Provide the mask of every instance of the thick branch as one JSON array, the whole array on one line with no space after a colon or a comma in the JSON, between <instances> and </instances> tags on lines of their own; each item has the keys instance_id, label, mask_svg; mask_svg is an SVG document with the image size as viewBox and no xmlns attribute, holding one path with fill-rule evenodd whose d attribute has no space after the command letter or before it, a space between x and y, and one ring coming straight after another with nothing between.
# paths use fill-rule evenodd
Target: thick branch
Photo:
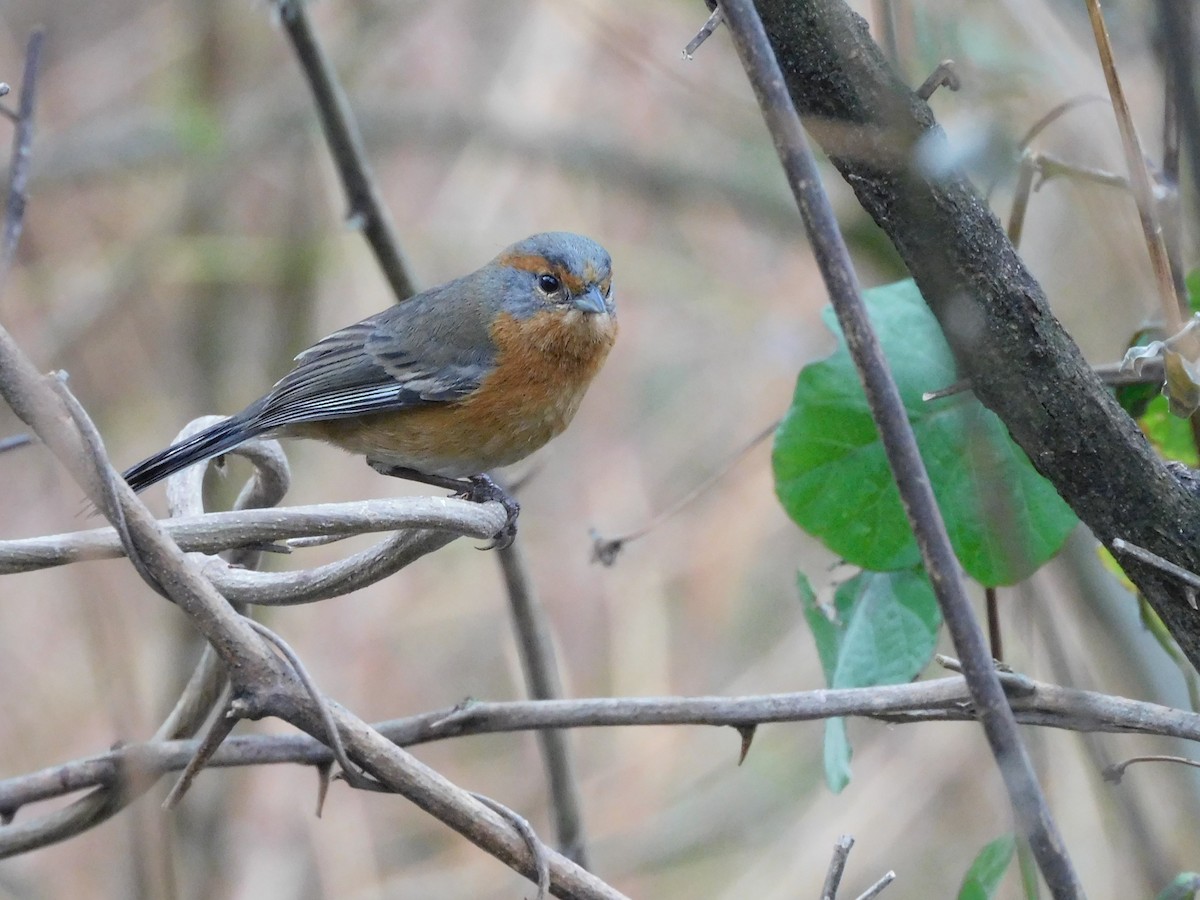
<instances>
[{"instance_id":1,"label":"thick branch","mask_svg":"<svg viewBox=\"0 0 1200 900\"><path fill-rule=\"evenodd\" d=\"M1200 571L1200 500L1175 480L1085 362L1079 350L1052 315L1042 289L1024 267L997 220L962 173L937 167L950 156L928 106L900 82L868 35L865 23L840 0L757 0L759 10L782 67L792 100L864 206L897 247L945 332L965 376L982 402L1000 416L1016 441L1100 540L1126 539L1194 571ZM1144 566L1131 563L1127 570L1194 664L1200 663L1200 618L1187 602L1179 584Z\"/></svg>"}]
</instances>

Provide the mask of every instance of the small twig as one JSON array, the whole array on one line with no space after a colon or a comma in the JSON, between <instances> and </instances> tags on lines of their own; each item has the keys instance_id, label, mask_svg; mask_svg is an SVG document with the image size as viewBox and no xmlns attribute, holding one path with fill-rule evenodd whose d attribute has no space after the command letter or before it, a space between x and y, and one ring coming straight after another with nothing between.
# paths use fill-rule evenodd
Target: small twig
<instances>
[{"instance_id":1,"label":"small twig","mask_svg":"<svg viewBox=\"0 0 1200 900\"><path fill-rule=\"evenodd\" d=\"M277 0L280 16L311 89L325 136L348 198L348 220L353 228L361 228L397 300L404 300L416 293L416 287L402 254L395 227L372 174L361 138L344 91L311 26L303 0Z\"/></svg>"},{"instance_id":2,"label":"small twig","mask_svg":"<svg viewBox=\"0 0 1200 900\"><path fill-rule=\"evenodd\" d=\"M527 820L508 807L483 794L472 792L471 795L507 820L518 832L526 842L535 866L536 880L538 887L537 900L544 900L550 888L550 876L549 861L545 846Z\"/></svg>"},{"instance_id":3,"label":"small twig","mask_svg":"<svg viewBox=\"0 0 1200 900\"><path fill-rule=\"evenodd\" d=\"M615 538L605 538L593 529L590 535L593 541L592 561L607 566L611 566L624 546L647 535L703 495L730 473L735 466L757 446L777 430L781 420L776 420L753 437L730 457L710 476L662 511L656 514L646 523L630 532Z\"/></svg>"},{"instance_id":4,"label":"small twig","mask_svg":"<svg viewBox=\"0 0 1200 900\"><path fill-rule=\"evenodd\" d=\"M32 438L26 434L20 434L0 439L0 453L6 452L20 447L32 444Z\"/></svg>"},{"instance_id":5,"label":"small twig","mask_svg":"<svg viewBox=\"0 0 1200 900\"><path fill-rule=\"evenodd\" d=\"M1108 766L1102 773L1104 780L1116 784L1120 783L1128 767L1135 763L1148 762L1165 762L1181 764L1193 767L1200 768L1200 761L1179 756L1152 754L1132 757L1122 762Z\"/></svg>"},{"instance_id":6,"label":"small twig","mask_svg":"<svg viewBox=\"0 0 1200 900\"><path fill-rule=\"evenodd\" d=\"M1014 188L1012 205L1006 230L1007 235L1014 248L1019 247L1028 210L1029 201L1032 195L1034 178L1037 170L1034 154L1027 150L1021 154L1017 182Z\"/></svg>"},{"instance_id":7,"label":"small twig","mask_svg":"<svg viewBox=\"0 0 1200 900\"><path fill-rule=\"evenodd\" d=\"M1036 155L1030 149L1033 140L1051 124L1074 108L1093 102L1106 102L1105 98L1095 95L1084 95L1069 99L1057 105L1032 125L1018 143L1017 148L1021 161L1017 187L1014 191L1014 206L1010 214L1009 235L1014 246L1018 245L1027 204L1032 187L1033 170L1034 166L1032 162ZM990 182L985 192L985 197L989 200L1001 180L997 174ZM1014 227L1017 240L1013 239Z\"/></svg>"},{"instance_id":8,"label":"small twig","mask_svg":"<svg viewBox=\"0 0 1200 900\"><path fill-rule=\"evenodd\" d=\"M1111 544L1112 549L1116 552L1125 554L1154 567L1176 578L1192 589L1200 589L1200 576L1195 573L1141 547L1116 537ZM1189 594L1189 602L1193 609L1198 608L1194 592Z\"/></svg>"},{"instance_id":9,"label":"small twig","mask_svg":"<svg viewBox=\"0 0 1200 900\"><path fill-rule=\"evenodd\" d=\"M135 570L148 586L167 599L172 599L154 569L143 556L141 545L135 538L129 525L124 505L120 501L117 482L118 476L110 464L98 429L67 385L66 373L60 371L54 374L51 384L71 416L88 458L92 463L90 475L99 483L96 489L101 499L100 508L112 522L115 532L120 538L122 549Z\"/></svg>"},{"instance_id":10,"label":"small twig","mask_svg":"<svg viewBox=\"0 0 1200 900\"><path fill-rule=\"evenodd\" d=\"M1037 693L1038 687L1029 677L1015 672L1010 667L998 660L994 660L996 674L1007 695L1011 698L1022 697L1031 697ZM959 660L942 654L935 654L934 661L943 668L961 674L963 673L963 665Z\"/></svg>"},{"instance_id":11,"label":"small twig","mask_svg":"<svg viewBox=\"0 0 1200 900\"><path fill-rule=\"evenodd\" d=\"M227 700L224 706L224 712L215 717L195 752L163 803L163 809L170 810L175 808L189 788L198 774L207 764L233 730L239 718L234 713L234 705Z\"/></svg>"},{"instance_id":12,"label":"small twig","mask_svg":"<svg viewBox=\"0 0 1200 900\"><path fill-rule=\"evenodd\" d=\"M18 110L14 119L16 126L13 136L3 234L0 240L0 285L4 282L15 258L16 250L23 227L34 132L34 116L41 57L45 34L41 28L31 32L26 45L25 63L22 77Z\"/></svg>"},{"instance_id":13,"label":"small twig","mask_svg":"<svg viewBox=\"0 0 1200 900\"><path fill-rule=\"evenodd\" d=\"M519 539L498 553L503 574L526 687L531 700L558 699L564 695L562 679L552 636L551 623L536 595ZM581 792L566 732L559 730L541 730L537 735L548 779L558 847L563 854L585 868L588 864L587 842L583 821Z\"/></svg>"},{"instance_id":14,"label":"small twig","mask_svg":"<svg viewBox=\"0 0 1200 900\"><path fill-rule=\"evenodd\" d=\"M1173 334L1182 326L1180 299L1177 295L1154 199L1154 193L1145 158L1117 71L1112 48L1099 0L1085 0L1122 143L1139 217L1154 273L1166 329Z\"/></svg>"},{"instance_id":15,"label":"small twig","mask_svg":"<svg viewBox=\"0 0 1200 900\"><path fill-rule=\"evenodd\" d=\"M371 781L350 763L340 732L330 710L328 701L318 688L297 654L278 634L255 620L246 618L250 627L264 638L285 658L308 694L325 726L327 742L348 783L356 787L361 786L363 781ZM374 782L371 787L379 787Z\"/></svg>"},{"instance_id":16,"label":"small twig","mask_svg":"<svg viewBox=\"0 0 1200 900\"><path fill-rule=\"evenodd\" d=\"M880 28L880 36L877 42L883 49L890 63L899 70L902 62L900 58L894 0L873 0L873 16Z\"/></svg>"},{"instance_id":17,"label":"small twig","mask_svg":"<svg viewBox=\"0 0 1200 900\"><path fill-rule=\"evenodd\" d=\"M879 895L888 885L894 881L896 876L894 871L888 871L874 884L859 896L856 900L871 900Z\"/></svg>"},{"instance_id":18,"label":"small twig","mask_svg":"<svg viewBox=\"0 0 1200 900\"><path fill-rule=\"evenodd\" d=\"M710 37L723 21L723 14L719 6L713 9L708 19L695 36L686 46L682 52L683 59L692 60L695 53L704 42Z\"/></svg>"},{"instance_id":19,"label":"small twig","mask_svg":"<svg viewBox=\"0 0 1200 900\"><path fill-rule=\"evenodd\" d=\"M1159 0L1156 4L1158 15L1158 28L1163 67L1168 73L1166 79L1172 86L1179 127L1185 139L1182 143L1187 151L1192 171L1193 191L1200 182L1200 98L1197 94L1195 49L1196 43L1195 4L1186 0Z\"/></svg>"},{"instance_id":20,"label":"small twig","mask_svg":"<svg viewBox=\"0 0 1200 900\"><path fill-rule=\"evenodd\" d=\"M1115 387L1138 384L1161 384L1165 376L1163 360L1159 357L1140 359L1136 371L1122 363L1102 364L1092 368L1104 384ZM922 400L926 402L942 399L971 390L972 386L970 380L961 380L943 388L923 393Z\"/></svg>"},{"instance_id":21,"label":"small twig","mask_svg":"<svg viewBox=\"0 0 1200 900\"><path fill-rule=\"evenodd\" d=\"M928 101L939 87L945 87L956 93L961 87L961 81L958 75L955 62L951 58L942 61L916 90L916 94L923 100Z\"/></svg>"},{"instance_id":22,"label":"small twig","mask_svg":"<svg viewBox=\"0 0 1200 900\"><path fill-rule=\"evenodd\" d=\"M992 658L997 661L1003 661L1002 630L999 615L997 588L988 585L985 589L985 600L989 641Z\"/></svg>"},{"instance_id":23,"label":"small twig","mask_svg":"<svg viewBox=\"0 0 1200 900\"><path fill-rule=\"evenodd\" d=\"M854 844L854 838L849 835L842 835L837 840L834 847L833 853L821 893L821 900L835 900L843 875L849 853Z\"/></svg>"},{"instance_id":24,"label":"small twig","mask_svg":"<svg viewBox=\"0 0 1200 900\"><path fill-rule=\"evenodd\" d=\"M1031 157L1040 180L1034 186L1033 191L1039 190L1042 185L1055 178L1062 177L1088 181L1105 186L1131 190L1131 183L1128 178L1119 174L1095 167L1084 166L1066 161L1050 154L1038 152Z\"/></svg>"},{"instance_id":25,"label":"small twig","mask_svg":"<svg viewBox=\"0 0 1200 900\"><path fill-rule=\"evenodd\" d=\"M1036 121L1026 132L1018 142L1018 149L1023 151L1031 146L1034 139L1053 123L1070 111L1081 106L1092 103L1105 103L1106 99L1102 96L1094 94L1087 94L1068 99L1058 104Z\"/></svg>"},{"instance_id":26,"label":"small twig","mask_svg":"<svg viewBox=\"0 0 1200 900\"><path fill-rule=\"evenodd\" d=\"M1031 194L1039 189L1052 178L1067 177L1088 181L1107 186L1130 189L1129 180L1123 176L1096 168L1072 164L1047 154L1025 150L1022 155L1007 228L1009 239L1015 246L1019 245Z\"/></svg>"}]
</instances>

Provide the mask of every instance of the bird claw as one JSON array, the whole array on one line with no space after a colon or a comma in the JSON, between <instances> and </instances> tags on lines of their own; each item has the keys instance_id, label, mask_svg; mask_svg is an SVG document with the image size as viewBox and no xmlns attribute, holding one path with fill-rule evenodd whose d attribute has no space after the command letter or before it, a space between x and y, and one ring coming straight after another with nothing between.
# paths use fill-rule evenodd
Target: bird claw
<instances>
[{"instance_id":1,"label":"bird claw","mask_svg":"<svg viewBox=\"0 0 1200 900\"><path fill-rule=\"evenodd\" d=\"M479 475L468 478L468 485L458 492L458 496L476 503L499 502L505 509L507 518L505 524L494 537L491 543L479 548L483 550L503 550L512 545L517 533L517 519L520 512L520 504L492 479L486 475Z\"/></svg>"},{"instance_id":2,"label":"bird claw","mask_svg":"<svg viewBox=\"0 0 1200 900\"><path fill-rule=\"evenodd\" d=\"M368 458L367 463L376 471L386 476L403 478L438 487L455 490L453 496L477 503L498 502L503 506L507 514L506 521L491 543L478 549L505 549L512 544L517 532L516 523L520 510L518 502L514 499L488 475L482 474L463 479L423 473L415 469Z\"/></svg>"}]
</instances>

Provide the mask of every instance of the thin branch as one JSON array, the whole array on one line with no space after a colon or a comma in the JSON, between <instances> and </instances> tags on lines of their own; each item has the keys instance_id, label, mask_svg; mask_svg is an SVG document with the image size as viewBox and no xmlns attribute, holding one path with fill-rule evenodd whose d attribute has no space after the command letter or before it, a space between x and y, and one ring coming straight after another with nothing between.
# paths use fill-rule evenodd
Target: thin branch
<instances>
[{"instance_id":1,"label":"thin branch","mask_svg":"<svg viewBox=\"0 0 1200 900\"><path fill-rule=\"evenodd\" d=\"M993 586L987 586L985 590L985 604L987 617L988 641L992 658L998 661L1004 660L1003 649L1002 628L999 615L998 590Z\"/></svg>"},{"instance_id":2,"label":"thin branch","mask_svg":"<svg viewBox=\"0 0 1200 900\"><path fill-rule=\"evenodd\" d=\"M1055 897L1080 897L1084 893L1056 827L966 595L961 571L949 539L898 391L866 313L855 273L813 156L753 0L721 0L727 24L759 102L813 246L814 253L861 380L895 480L948 629L964 665L964 673L1022 832L1028 837L1046 881Z\"/></svg>"},{"instance_id":3,"label":"thin branch","mask_svg":"<svg viewBox=\"0 0 1200 900\"><path fill-rule=\"evenodd\" d=\"M477 701L375 724L373 728L393 743L404 747L465 736L565 728L691 726L742 728L749 722L762 724L813 721L846 716L869 717L895 724L978 720L962 677L949 677L909 684L736 697L658 697L499 702ZM1015 676L1022 687L1011 702L1021 723L1088 733L1119 733L1163 736L1200 742L1200 714L1136 700L1059 686ZM197 746L195 739L126 745L101 754L0 781L0 809L12 812L32 803L114 783L123 777L155 776L184 768ZM229 738L209 761L210 768L292 763L318 766L332 761L331 751L321 742L303 735L255 735Z\"/></svg>"},{"instance_id":4,"label":"thin branch","mask_svg":"<svg viewBox=\"0 0 1200 900\"><path fill-rule=\"evenodd\" d=\"M775 420L737 450L711 475L663 510L657 513L646 523L627 533L614 538L605 538L593 529L591 535L593 543L592 561L611 567L619 553L628 544L645 536L660 526L666 521L686 508L729 474L732 469L756 447L773 434L779 427L781 420Z\"/></svg>"},{"instance_id":5,"label":"thin branch","mask_svg":"<svg viewBox=\"0 0 1200 900\"><path fill-rule=\"evenodd\" d=\"M902 62L900 58L895 6L895 0L873 0L872 6L874 22L878 25L880 34L879 43L884 50L890 62L899 69Z\"/></svg>"},{"instance_id":6,"label":"thin branch","mask_svg":"<svg viewBox=\"0 0 1200 900\"><path fill-rule=\"evenodd\" d=\"M418 559L447 545L459 537L454 531L401 531L367 549L331 563L307 569L287 572L262 572L240 569L219 558L210 558L204 572L231 602L268 606L287 606L311 603L350 593L386 578ZM502 527L506 517L498 504L485 504L487 513Z\"/></svg>"},{"instance_id":7,"label":"thin branch","mask_svg":"<svg viewBox=\"0 0 1200 900\"><path fill-rule=\"evenodd\" d=\"M881 894L883 890L895 880L896 876L895 871L887 871L881 878L858 897L857 900L871 900Z\"/></svg>"},{"instance_id":8,"label":"thin branch","mask_svg":"<svg viewBox=\"0 0 1200 900\"><path fill-rule=\"evenodd\" d=\"M190 787L196 776L208 763L224 741L232 732L237 722L236 716L232 714L232 705L228 705L222 712L213 719L183 771L163 802L163 809L168 810L174 809Z\"/></svg>"},{"instance_id":9,"label":"thin branch","mask_svg":"<svg viewBox=\"0 0 1200 900\"><path fill-rule=\"evenodd\" d=\"M540 840L528 821L511 809L488 797L479 793L473 792L474 797L501 815L515 827L525 840L536 866L537 900L543 900L550 888L550 874L549 861L544 843Z\"/></svg>"},{"instance_id":10,"label":"thin branch","mask_svg":"<svg viewBox=\"0 0 1200 900\"><path fill-rule=\"evenodd\" d=\"M1127 768L1135 763L1150 762L1165 762L1200 768L1200 761L1184 757L1169 755L1152 754L1132 757L1120 763L1111 765L1104 770L1102 774L1105 780L1118 785L1123 777Z\"/></svg>"},{"instance_id":11,"label":"thin branch","mask_svg":"<svg viewBox=\"0 0 1200 900\"><path fill-rule=\"evenodd\" d=\"M498 552L504 578L523 671L529 696L534 700L553 700L563 697L563 685L549 621L544 608L536 596L528 568L521 550L522 543L518 540ZM548 778L558 846L563 855L588 868L587 840L583 819L581 793L567 734L563 731L546 729L537 733Z\"/></svg>"},{"instance_id":12,"label":"thin branch","mask_svg":"<svg viewBox=\"0 0 1200 900\"><path fill-rule=\"evenodd\" d=\"M835 900L844 872L849 853L854 845L854 838L849 835L841 835L836 842L821 893L821 900Z\"/></svg>"},{"instance_id":13,"label":"thin branch","mask_svg":"<svg viewBox=\"0 0 1200 900\"><path fill-rule=\"evenodd\" d=\"M701 28L682 51L683 59L692 60L696 51L715 31L723 21L721 8L716 7L711 12L709 17Z\"/></svg>"},{"instance_id":14,"label":"thin branch","mask_svg":"<svg viewBox=\"0 0 1200 900\"><path fill-rule=\"evenodd\" d=\"M372 174L358 129L341 85L311 26L304 0L277 0L280 17L308 81L327 142L347 195L349 209L348 219L352 227L361 228L398 302L416 294L416 287L402 254L395 227Z\"/></svg>"},{"instance_id":15,"label":"thin branch","mask_svg":"<svg viewBox=\"0 0 1200 900\"><path fill-rule=\"evenodd\" d=\"M248 620L256 632L262 636L287 660L293 671L317 709L325 730L323 743L330 748L335 760L341 768L345 778L352 786L361 787L364 776L350 762L339 731L334 720L328 700L321 692L300 658L283 638L262 624L253 620Z\"/></svg>"},{"instance_id":16,"label":"thin branch","mask_svg":"<svg viewBox=\"0 0 1200 900\"><path fill-rule=\"evenodd\" d=\"M23 227L31 160L38 79L45 34L42 29L35 29L28 38L18 106L16 114L9 173L3 234L0 238L0 285L4 282L15 258L16 250Z\"/></svg>"},{"instance_id":17,"label":"thin branch","mask_svg":"<svg viewBox=\"0 0 1200 900\"><path fill-rule=\"evenodd\" d=\"M1193 589L1200 589L1200 576L1193 572L1139 546L1119 538L1112 540L1112 549L1116 552L1127 555L1158 569L1177 579ZM1193 598L1192 607L1196 608L1196 603Z\"/></svg>"},{"instance_id":18,"label":"thin branch","mask_svg":"<svg viewBox=\"0 0 1200 900\"><path fill-rule=\"evenodd\" d=\"M32 444L32 439L29 435L23 434L19 434L0 439L0 454L20 447Z\"/></svg>"},{"instance_id":19,"label":"thin branch","mask_svg":"<svg viewBox=\"0 0 1200 900\"><path fill-rule=\"evenodd\" d=\"M958 74L955 62L951 59L946 59L939 63L922 84L916 89L915 93L924 100L929 100L939 87L945 87L954 93L961 89L961 80Z\"/></svg>"},{"instance_id":20,"label":"thin branch","mask_svg":"<svg viewBox=\"0 0 1200 900\"><path fill-rule=\"evenodd\" d=\"M1180 300L1177 295L1154 198L1154 193L1145 159L1116 67L1114 56L1099 0L1085 0L1120 135L1144 238L1150 257L1166 328L1169 333L1176 333L1183 325Z\"/></svg>"},{"instance_id":21,"label":"thin branch","mask_svg":"<svg viewBox=\"0 0 1200 900\"><path fill-rule=\"evenodd\" d=\"M485 532L504 517L491 505L450 498L408 496L305 506L219 512L160 520L161 527L184 551L214 554L231 549L288 541L309 536L331 536L342 539L361 534L414 529L430 529L484 540L496 532ZM0 542L0 574L20 573L88 560L117 558L125 554L115 528L107 527L85 531Z\"/></svg>"},{"instance_id":22,"label":"thin branch","mask_svg":"<svg viewBox=\"0 0 1200 900\"><path fill-rule=\"evenodd\" d=\"M1158 26L1163 68L1169 71L1168 80L1172 85L1178 116L1178 122L1191 170L1193 189L1198 192L1193 204L1200 195L1200 101L1196 86L1196 60L1197 40L1194 3L1190 0L1157 0Z\"/></svg>"}]
</instances>

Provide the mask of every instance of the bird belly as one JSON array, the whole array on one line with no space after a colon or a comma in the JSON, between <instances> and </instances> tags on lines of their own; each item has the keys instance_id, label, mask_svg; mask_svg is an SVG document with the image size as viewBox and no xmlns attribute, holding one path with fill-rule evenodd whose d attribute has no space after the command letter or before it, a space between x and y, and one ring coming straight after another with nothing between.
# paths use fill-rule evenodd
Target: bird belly
<instances>
[{"instance_id":1,"label":"bird belly","mask_svg":"<svg viewBox=\"0 0 1200 900\"><path fill-rule=\"evenodd\" d=\"M545 398L508 396L503 412L485 403L471 402L481 395L455 403L304 424L294 435L321 439L374 461L415 469L424 473L459 478L477 474L517 462L535 451L565 429L578 408L584 391L562 392L548 403Z\"/></svg>"}]
</instances>

